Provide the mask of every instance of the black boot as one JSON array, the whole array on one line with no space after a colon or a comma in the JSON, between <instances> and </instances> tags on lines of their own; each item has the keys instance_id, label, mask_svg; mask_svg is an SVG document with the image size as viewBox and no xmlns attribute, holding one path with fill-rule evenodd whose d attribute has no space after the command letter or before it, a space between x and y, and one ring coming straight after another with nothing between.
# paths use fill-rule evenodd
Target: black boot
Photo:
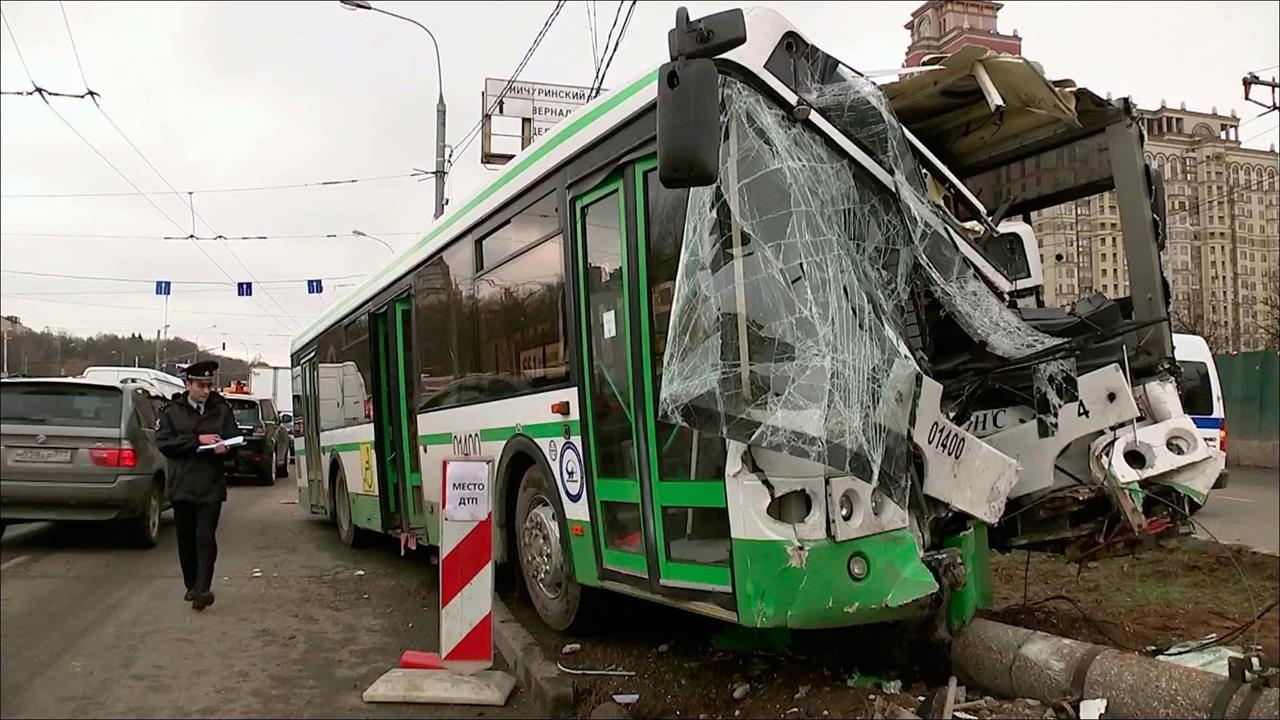
<instances>
[{"instance_id":1,"label":"black boot","mask_svg":"<svg viewBox=\"0 0 1280 720\"><path fill-rule=\"evenodd\" d=\"M193 589L188 589L184 596L184 600L188 602L192 602L196 599L197 595L196 591Z\"/></svg>"},{"instance_id":2,"label":"black boot","mask_svg":"<svg viewBox=\"0 0 1280 720\"><path fill-rule=\"evenodd\" d=\"M192 605L193 609L200 611L213 604L215 599L213 594L210 590L202 593L196 593Z\"/></svg>"}]
</instances>

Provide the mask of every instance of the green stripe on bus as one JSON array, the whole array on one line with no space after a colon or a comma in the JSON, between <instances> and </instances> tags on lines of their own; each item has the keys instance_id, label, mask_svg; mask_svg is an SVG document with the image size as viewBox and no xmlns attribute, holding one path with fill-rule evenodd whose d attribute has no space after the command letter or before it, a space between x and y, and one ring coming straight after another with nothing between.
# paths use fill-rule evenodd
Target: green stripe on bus
<instances>
[{"instance_id":1,"label":"green stripe on bus","mask_svg":"<svg viewBox=\"0 0 1280 720\"><path fill-rule=\"evenodd\" d=\"M339 443L328 445L321 445L322 452L335 451L340 453L345 452L359 451L361 445L372 441L368 441L360 442L355 442Z\"/></svg>"},{"instance_id":2,"label":"green stripe on bus","mask_svg":"<svg viewBox=\"0 0 1280 720\"><path fill-rule=\"evenodd\" d=\"M347 297L356 297L391 273L399 271L403 260L417 252L438 237L482 203L572 136L630 98L644 88L657 82L659 72L655 70L606 100L597 107L563 128L553 136L545 140L511 169L486 189L466 203L457 213L451 213L440 226L435 228L426 236L403 253L377 274L365 281ZM300 337L310 337L332 320L335 314L343 314L349 310L340 303L321 315Z\"/></svg>"},{"instance_id":3,"label":"green stripe on bus","mask_svg":"<svg viewBox=\"0 0 1280 720\"><path fill-rule=\"evenodd\" d=\"M482 442L499 442L507 440L519 433L535 439L556 438L564 437L566 425L571 436L580 434L580 423L576 420L528 424L521 426L506 426L480 429L479 434ZM451 445L453 441L453 433L449 432L421 434L418 441L425 446L434 446Z\"/></svg>"}]
</instances>

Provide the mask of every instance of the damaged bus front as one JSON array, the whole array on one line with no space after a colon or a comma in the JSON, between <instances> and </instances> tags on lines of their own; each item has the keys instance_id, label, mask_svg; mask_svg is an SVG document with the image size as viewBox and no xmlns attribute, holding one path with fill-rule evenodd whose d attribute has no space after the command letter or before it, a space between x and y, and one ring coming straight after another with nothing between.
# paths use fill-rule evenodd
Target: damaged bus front
<instances>
[{"instance_id":1,"label":"damaged bus front","mask_svg":"<svg viewBox=\"0 0 1280 720\"><path fill-rule=\"evenodd\" d=\"M1167 369L1170 352L1163 291L1133 303L1142 308L1102 326L1092 316L1047 323L1017 306L1015 287L1001 288L982 249L1002 233L971 193L902 125L881 88L811 45L775 12L753 8L691 21L682 9L668 41L672 60L658 71L658 174L667 188L690 188L657 406L663 419L727 440L725 491L733 545L738 622L754 626L822 627L904 617L942 606L954 627L990 598L986 527L1009 528L1009 497L1031 495L1048 521L1078 511L1054 503L1088 490L1105 522L1145 532L1171 492L1202 491L1199 467L1214 461L1182 413ZM1024 423L982 438L963 427L975 411L1025 405ZM1113 144L1110 169L1118 179L1143 182L1141 142ZM1077 488L1060 494L1054 480L1066 451L1081 453ZM1151 203L1128 212L1145 224L1158 274ZM1106 342L1122 349L1111 356L1087 351Z\"/></svg>"}]
</instances>

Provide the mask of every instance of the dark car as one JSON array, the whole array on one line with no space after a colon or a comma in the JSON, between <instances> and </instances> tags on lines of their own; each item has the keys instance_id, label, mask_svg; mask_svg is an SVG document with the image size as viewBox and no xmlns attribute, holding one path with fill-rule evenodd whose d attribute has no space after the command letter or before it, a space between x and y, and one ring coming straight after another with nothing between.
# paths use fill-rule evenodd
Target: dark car
<instances>
[{"instance_id":1,"label":"dark car","mask_svg":"<svg viewBox=\"0 0 1280 720\"><path fill-rule=\"evenodd\" d=\"M135 545L153 548L158 540L160 512L170 504L165 459L159 452L154 437L157 416L167 401L146 387L80 379L40 378L0 380L0 531L11 522L46 521L115 521L123 525Z\"/></svg>"},{"instance_id":2,"label":"dark car","mask_svg":"<svg viewBox=\"0 0 1280 720\"><path fill-rule=\"evenodd\" d=\"M287 476L291 440L288 428L282 422L270 398L229 392L223 396L231 406L236 420L245 440L245 445L227 461L226 469L229 476L249 477L265 485L273 484L276 478Z\"/></svg>"}]
</instances>

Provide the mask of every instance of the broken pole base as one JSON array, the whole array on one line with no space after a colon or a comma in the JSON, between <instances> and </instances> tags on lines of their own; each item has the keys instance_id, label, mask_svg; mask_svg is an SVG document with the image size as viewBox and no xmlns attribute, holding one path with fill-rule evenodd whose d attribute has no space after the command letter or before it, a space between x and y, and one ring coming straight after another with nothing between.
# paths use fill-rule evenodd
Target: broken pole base
<instances>
[{"instance_id":1,"label":"broken pole base","mask_svg":"<svg viewBox=\"0 0 1280 720\"><path fill-rule=\"evenodd\" d=\"M1280 690L1273 688L1252 689L1248 685L1232 687L1225 677L1127 652L977 618L957 633L952 644L952 660L957 675L967 683L996 696L1033 698L1048 705L1065 700L1107 699L1107 718L1206 719L1214 717L1274 718L1280 715ZM1226 713L1214 710L1220 700Z\"/></svg>"},{"instance_id":2,"label":"broken pole base","mask_svg":"<svg viewBox=\"0 0 1280 720\"><path fill-rule=\"evenodd\" d=\"M485 670L469 674L461 674L445 670L433 670L396 668L387 672L371 685L362 695L363 702L380 702L494 706L504 706L516 683L514 676L503 671Z\"/></svg>"}]
</instances>

